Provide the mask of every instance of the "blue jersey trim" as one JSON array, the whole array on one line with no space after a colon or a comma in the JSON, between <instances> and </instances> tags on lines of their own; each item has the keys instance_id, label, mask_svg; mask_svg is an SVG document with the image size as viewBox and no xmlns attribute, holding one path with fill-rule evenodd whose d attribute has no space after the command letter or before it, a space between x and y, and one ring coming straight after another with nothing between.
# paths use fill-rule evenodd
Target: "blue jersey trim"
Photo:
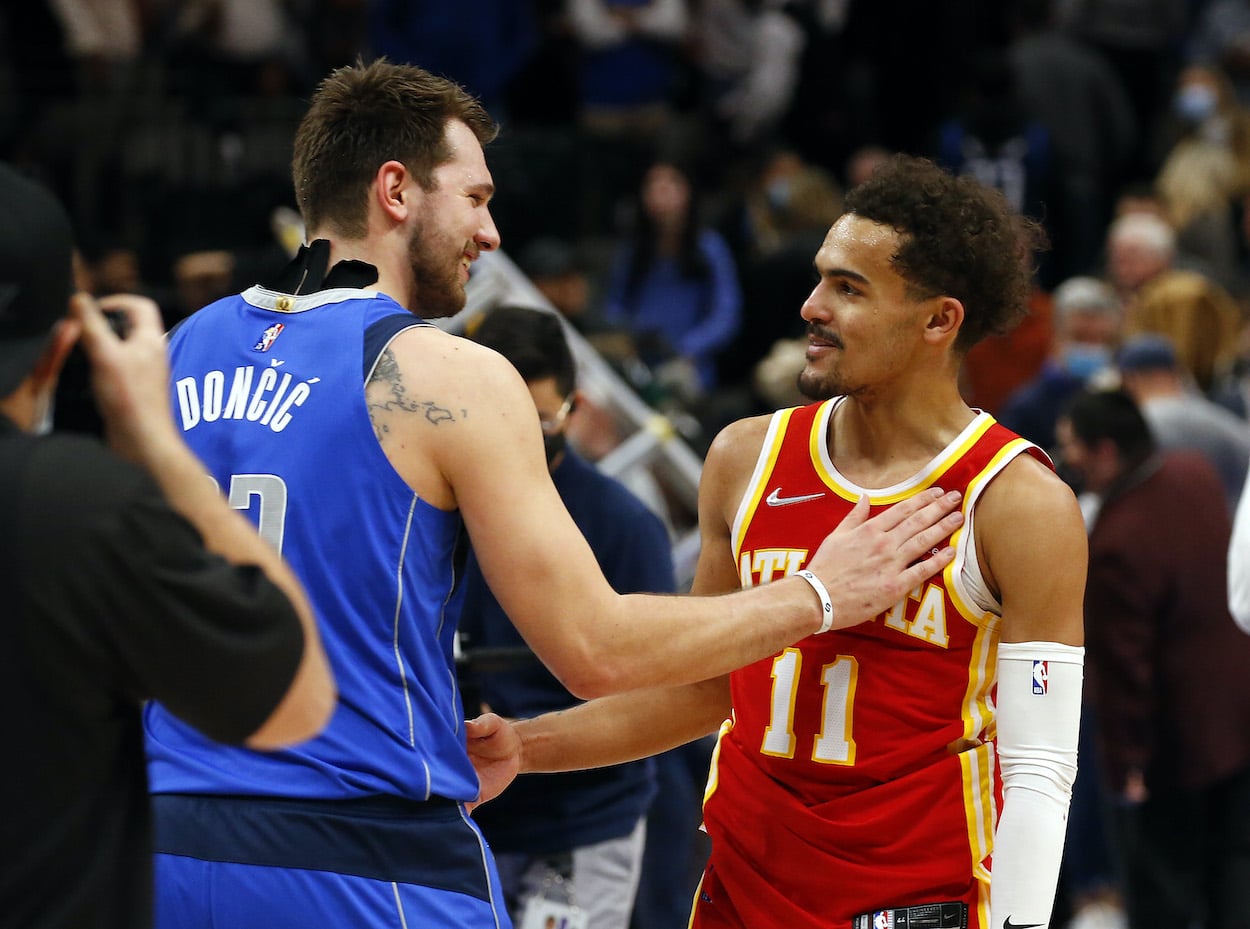
<instances>
[{"instance_id":1,"label":"blue jersey trim","mask_svg":"<svg viewBox=\"0 0 1250 929\"><path fill-rule=\"evenodd\" d=\"M348 874L371 879L425 886L469 895L487 902L491 900L488 862L481 839L456 802L435 796L426 802L414 802L395 797L373 797L335 801L297 800L251 797L164 794L152 796L156 852L211 861Z\"/></svg>"},{"instance_id":2,"label":"blue jersey trim","mask_svg":"<svg viewBox=\"0 0 1250 929\"><path fill-rule=\"evenodd\" d=\"M430 325L409 313L397 313L378 320L369 325L365 331L364 338L363 365L363 381L368 383L377 360L385 349L398 333L415 326Z\"/></svg>"}]
</instances>

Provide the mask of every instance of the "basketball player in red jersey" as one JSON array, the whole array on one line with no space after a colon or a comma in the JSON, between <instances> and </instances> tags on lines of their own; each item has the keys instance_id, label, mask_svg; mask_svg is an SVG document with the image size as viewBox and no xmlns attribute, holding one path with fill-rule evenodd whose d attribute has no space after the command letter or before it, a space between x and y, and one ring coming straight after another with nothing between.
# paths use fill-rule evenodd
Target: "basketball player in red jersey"
<instances>
[{"instance_id":1,"label":"basketball player in red jersey","mask_svg":"<svg viewBox=\"0 0 1250 929\"><path fill-rule=\"evenodd\" d=\"M699 593L727 591L799 573L822 536L851 513L875 510L934 486L963 492L964 525L951 537L954 563L871 622L809 638L728 676L682 687L625 694L512 725L486 717L470 726L471 749L484 782L506 780L515 764L523 771L589 767L652 753L721 727L703 810L713 849L691 916L693 929L1022 929L1049 925L1076 757L1083 655L1082 606L1087 539L1075 499L1041 451L964 403L957 388L960 360L981 337L1009 329L1024 312L1031 259L1041 231L1011 212L1000 194L920 160L899 155L853 191L815 259L819 282L801 310L809 325L809 347L799 385L819 403L733 423L708 452L700 493L702 547L694 589Z\"/></svg>"}]
</instances>

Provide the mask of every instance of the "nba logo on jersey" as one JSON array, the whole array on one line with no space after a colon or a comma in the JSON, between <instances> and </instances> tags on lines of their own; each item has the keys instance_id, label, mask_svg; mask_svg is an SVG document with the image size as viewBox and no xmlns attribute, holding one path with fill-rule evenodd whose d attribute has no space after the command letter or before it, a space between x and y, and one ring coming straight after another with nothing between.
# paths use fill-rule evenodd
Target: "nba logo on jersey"
<instances>
[{"instance_id":1,"label":"nba logo on jersey","mask_svg":"<svg viewBox=\"0 0 1250 929\"><path fill-rule=\"evenodd\" d=\"M1048 690L1048 662L1043 660L1034 660L1032 671L1032 692L1036 695L1045 695Z\"/></svg>"},{"instance_id":2,"label":"nba logo on jersey","mask_svg":"<svg viewBox=\"0 0 1250 929\"><path fill-rule=\"evenodd\" d=\"M284 324L280 323L276 323L265 329L260 339L253 347L253 351L260 352L267 352L272 346L278 336L284 328Z\"/></svg>"},{"instance_id":3,"label":"nba logo on jersey","mask_svg":"<svg viewBox=\"0 0 1250 929\"><path fill-rule=\"evenodd\" d=\"M873 918L873 929L894 929L894 915L893 910L885 910L874 913Z\"/></svg>"}]
</instances>

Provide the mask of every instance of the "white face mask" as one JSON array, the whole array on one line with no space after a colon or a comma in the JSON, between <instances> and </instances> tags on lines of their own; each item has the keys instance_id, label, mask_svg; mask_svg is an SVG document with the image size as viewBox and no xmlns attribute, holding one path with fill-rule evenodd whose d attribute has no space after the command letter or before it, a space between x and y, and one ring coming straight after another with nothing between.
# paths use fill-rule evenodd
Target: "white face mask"
<instances>
[{"instance_id":1,"label":"white face mask","mask_svg":"<svg viewBox=\"0 0 1250 929\"><path fill-rule=\"evenodd\" d=\"M1195 123L1200 123L1215 114L1218 104L1218 98L1216 90L1209 86L1201 84L1192 84L1181 87L1175 99L1175 105L1178 112L1183 118Z\"/></svg>"}]
</instances>

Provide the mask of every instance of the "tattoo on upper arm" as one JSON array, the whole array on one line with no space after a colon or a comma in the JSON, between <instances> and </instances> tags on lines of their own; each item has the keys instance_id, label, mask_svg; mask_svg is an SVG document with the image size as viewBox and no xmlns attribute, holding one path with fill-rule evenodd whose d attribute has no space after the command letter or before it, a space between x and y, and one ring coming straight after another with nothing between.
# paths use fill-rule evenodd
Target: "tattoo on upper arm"
<instances>
[{"instance_id":1,"label":"tattoo on upper arm","mask_svg":"<svg viewBox=\"0 0 1250 929\"><path fill-rule=\"evenodd\" d=\"M379 440L391 430L383 414L393 413L416 413L422 415L427 422L436 425L446 422L455 422L458 418L451 410L431 400L418 400L409 395L399 367L391 350L387 348L381 353L368 384L382 383L385 389L371 393L368 403L369 416L376 435ZM464 418L466 412L461 410L459 418Z\"/></svg>"}]
</instances>

